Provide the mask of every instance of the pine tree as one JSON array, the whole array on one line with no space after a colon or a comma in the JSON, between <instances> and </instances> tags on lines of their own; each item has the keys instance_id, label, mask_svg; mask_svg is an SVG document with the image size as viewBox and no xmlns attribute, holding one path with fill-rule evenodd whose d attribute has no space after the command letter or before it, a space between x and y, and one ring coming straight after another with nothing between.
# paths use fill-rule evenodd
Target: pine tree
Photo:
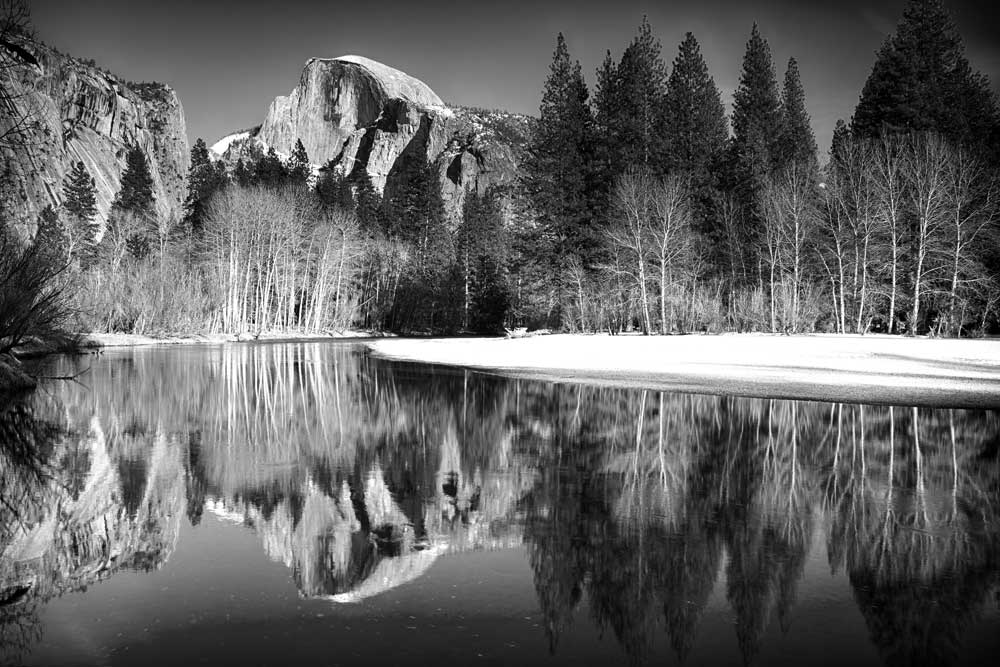
<instances>
[{"instance_id":1,"label":"pine tree","mask_svg":"<svg viewBox=\"0 0 1000 667\"><path fill-rule=\"evenodd\" d=\"M185 215L184 220L190 229L197 231L201 230L206 204L211 197L225 182L224 166L220 162L217 166L212 163L205 142L199 137L191 149L189 169L187 183L187 195L184 206ZM221 173L217 167L224 169Z\"/></svg>"},{"instance_id":2,"label":"pine tree","mask_svg":"<svg viewBox=\"0 0 1000 667\"><path fill-rule=\"evenodd\" d=\"M883 132L936 131L950 139L976 145L989 140L998 124L996 104L987 79L973 70L964 53L964 46L953 21L938 0L911 0L894 35L884 42L878 53L871 73L866 81L852 121L852 131L858 137L874 137Z\"/></svg>"},{"instance_id":3,"label":"pine tree","mask_svg":"<svg viewBox=\"0 0 1000 667\"><path fill-rule=\"evenodd\" d=\"M66 212L66 218L60 221L61 231L60 235L65 242L67 258L71 260L77 253L85 248L93 245L98 231L95 181L90 175L82 161L76 163L66 178L63 188L63 208Z\"/></svg>"},{"instance_id":4,"label":"pine tree","mask_svg":"<svg viewBox=\"0 0 1000 667\"><path fill-rule=\"evenodd\" d=\"M129 148L126 158L126 167L121 179L121 187L113 203L113 209L147 215L153 213L154 196L152 191L153 181L146 156L136 143Z\"/></svg>"},{"instance_id":5,"label":"pine tree","mask_svg":"<svg viewBox=\"0 0 1000 667\"><path fill-rule=\"evenodd\" d=\"M850 138L851 133L850 129L843 119L837 119L832 137L831 145L829 153L832 164L837 162L845 144Z\"/></svg>"},{"instance_id":6,"label":"pine tree","mask_svg":"<svg viewBox=\"0 0 1000 667\"><path fill-rule=\"evenodd\" d=\"M718 172L728 144L728 126L720 94L701 54L699 44L692 33L687 33L678 50L667 85L665 131L665 171L687 177L690 189L694 227L706 241L703 255L718 266L724 265L727 259L723 255L725 234L719 223L721 217L718 213Z\"/></svg>"},{"instance_id":7,"label":"pine tree","mask_svg":"<svg viewBox=\"0 0 1000 667\"><path fill-rule=\"evenodd\" d=\"M780 138L781 120L781 108L774 69L768 44L760 35L758 27L754 24L746 50L739 85L735 92L732 119L734 135L732 143L742 179L754 180L771 169Z\"/></svg>"},{"instance_id":8,"label":"pine tree","mask_svg":"<svg viewBox=\"0 0 1000 667\"><path fill-rule=\"evenodd\" d=\"M401 329L436 331L450 330L458 326L457 309L457 275L453 275L454 244L446 224L440 185L435 165L426 163L421 155L414 153L406 157L401 171L408 176L396 186L385 202L384 211L389 235L408 244L412 253L404 268L403 285L399 288L392 318L394 328Z\"/></svg>"},{"instance_id":9,"label":"pine tree","mask_svg":"<svg viewBox=\"0 0 1000 667\"><path fill-rule=\"evenodd\" d=\"M400 170L408 176L385 203L390 235L415 245L421 263L428 252L436 247L437 236L445 229L444 220L444 212L437 172L433 165L426 164L423 157L415 153L405 157ZM361 180L358 184L359 208L361 196ZM372 184L370 180L366 178L365 189Z\"/></svg>"},{"instance_id":10,"label":"pine tree","mask_svg":"<svg viewBox=\"0 0 1000 667\"><path fill-rule=\"evenodd\" d=\"M51 205L47 205L40 213L34 240L34 244L48 256L60 260L65 260L67 257L69 241L66 229L58 214Z\"/></svg>"},{"instance_id":11,"label":"pine tree","mask_svg":"<svg viewBox=\"0 0 1000 667\"><path fill-rule=\"evenodd\" d=\"M693 34L689 32L681 44L667 83L665 133L666 166L668 171L681 171L692 174L705 174L726 148L728 138L728 128L721 96L702 56L699 45Z\"/></svg>"},{"instance_id":12,"label":"pine tree","mask_svg":"<svg viewBox=\"0 0 1000 667\"><path fill-rule=\"evenodd\" d=\"M549 265L555 268L575 256L585 263L592 261L597 251L597 232L592 226L588 189L593 156L593 122L587 101L588 91L578 62L571 62L564 36L559 34L550 73L545 82L540 109L540 116L529 143L529 156L526 163L525 187L537 212L549 245L547 252Z\"/></svg>"},{"instance_id":13,"label":"pine tree","mask_svg":"<svg viewBox=\"0 0 1000 667\"><path fill-rule=\"evenodd\" d=\"M69 215L74 216L79 225L86 226L91 225L97 213L96 202L96 191L95 182L87 170L83 162L79 161L74 165L63 186L63 206Z\"/></svg>"},{"instance_id":14,"label":"pine tree","mask_svg":"<svg viewBox=\"0 0 1000 667\"><path fill-rule=\"evenodd\" d=\"M335 160L329 160L320 170L315 186L315 192L321 206L325 209L339 209L349 211L355 211L355 201L350 185L337 171Z\"/></svg>"},{"instance_id":15,"label":"pine tree","mask_svg":"<svg viewBox=\"0 0 1000 667\"><path fill-rule=\"evenodd\" d=\"M233 175L233 179L240 187L247 187L252 184L253 178L253 173L246 165L242 157L238 159L238 160L234 168Z\"/></svg>"},{"instance_id":16,"label":"pine tree","mask_svg":"<svg viewBox=\"0 0 1000 667\"><path fill-rule=\"evenodd\" d=\"M308 155L300 139L297 139L291 155L286 165L289 183L305 185L310 174L310 164Z\"/></svg>"},{"instance_id":17,"label":"pine tree","mask_svg":"<svg viewBox=\"0 0 1000 667\"><path fill-rule=\"evenodd\" d=\"M482 333L494 333L501 330L509 302L506 280L506 241L496 194L492 191L482 196L473 192L468 194L464 203L462 223L456 233L456 259L462 280L463 304L462 328Z\"/></svg>"},{"instance_id":18,"label":"pine tree","mask_svg":"<svg viewBox=\"0 0 1000 667\"><path fill-rule=\"evenodd\" d=\"M226 165L222 160L214 162L215 178L217 187L221 187L229 183L230 181Z\"/></svg>"},{"instance_id":19,"label":"pine tree","mask_svg":"<svg viewBox=\"0 0 1000 667\"><path fill-rule=\"evenodd\" d=\"M624 164L629 167L643 167L655 173L662 173L665 153L664 142L664 100L666 95L667 71L661 55L660 42L654 38L648 20L644 17L637 35L626 49L617 68L617 87L619 96L617 125Z\"/></svg>"},{"instance_id":20,"label":"pine tree","mask_svg":"<svg viewBox=\"0 0 1000 667\"><path fill-rule=\"evenodd\" d=\"M611 186L616 176L625 170L618 120L621 115L618 70L609 50L601 66L597 71L595 93L593 99L594 132L591 171L592 184L591 189L592 210L597 219L603 219L607 209Z\"/></svg>"},{"instance_id":21,"label":"pine tree","mask_svg":"<svg viewBox=\"0 0 1000 667\"><path fill-rule=\"evenodd\" d=\"M797 64L794 58L790 58L786 72L781 101L781 131L778 145L774 159L774 168L781 169L793 164L806 165L814 172L818 171L818 160L816 143L805 104L805 94L803 89Z\"/></svg>"},{"instance_id":22,"label":"pine tree","mask_svg":"<svg viewBox=\"0 0 1000 667\"><path fill-rule=\"evenodd\" d=\"M735 238L731 238L729 252L741 254L740 261L733 257L729 258L732 266L759 267L758 256L763 230L763 219L758 206L766 177L772 170L779 147L781 124L781 109L775 74L769 47L754 23L744 58L739 85L734 95L732 121L734 135L730 143L725 171L724 186L734 197L743 223Z\"/></svg>"},{"instance_id":23,"label":"pine tree","mask_svg":"<svg viewBox=\"0 0 1000 667\"><path fill-rule=\"evenodd\" d=\"M353 199L359 222L362 228L371 232L385 227L382 214L383 204L382 198L376 190L366 169L359 169L353 179L354 190ZM352 183L349 181L345 183L349 188Z\"/></svg>"},{"instance_id":24,"label":"pine tree","mask_svg":"<svg viewBox=\"0 0 1000 667\"><path fill-rule=\"evenodd\" d=\"M287 180L288 174L285 166L277 155L272 146L255 164L253 170L253 180L254 182L266 187L276 188L284 185Z\"/></svg>"}]
</instances>

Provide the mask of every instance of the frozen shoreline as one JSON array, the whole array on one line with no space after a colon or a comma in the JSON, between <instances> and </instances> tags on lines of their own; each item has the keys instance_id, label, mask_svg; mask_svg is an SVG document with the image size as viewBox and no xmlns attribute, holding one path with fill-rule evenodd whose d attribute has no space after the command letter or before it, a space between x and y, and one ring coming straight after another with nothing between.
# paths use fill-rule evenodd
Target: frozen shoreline
<instances>
[{"instance_id":1,"label":"frozen shoreline","mask_svg":"<svg viewBox=\"0 0 1000 667\"><path fill-rule=\"evenodd\" d=\"M907 338L878 335L848 335L697 334L676 336L553 335L510 339L394 339L368 342L368 349L383 358L465 367L521 377L535 377L559 381L590 382L682 391L766 397L886 404L1000 408L1000 340Z\"/></svg>"}]
</instances>

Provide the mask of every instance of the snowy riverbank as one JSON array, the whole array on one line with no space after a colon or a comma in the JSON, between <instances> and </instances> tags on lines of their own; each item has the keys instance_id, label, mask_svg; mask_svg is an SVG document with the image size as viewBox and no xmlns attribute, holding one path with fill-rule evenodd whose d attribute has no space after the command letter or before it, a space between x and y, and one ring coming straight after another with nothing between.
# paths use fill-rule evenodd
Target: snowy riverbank
<instances>
[{"instance_id":1,"label":"snowy riverbank","mask_svg":"<svg viewBox=\"0 0 1000 667\"><path fill-rule=\"evenodd\" d=\"M394 339L369 342L372 353L385 358L467 367L517 375L569 381L590 381L684 391L853 402L1000 408L1000 340L906 338L874 335L813 335L723 334L711 335L656 336L558 335L508 339Z\"/></svg>"}]
</instances>

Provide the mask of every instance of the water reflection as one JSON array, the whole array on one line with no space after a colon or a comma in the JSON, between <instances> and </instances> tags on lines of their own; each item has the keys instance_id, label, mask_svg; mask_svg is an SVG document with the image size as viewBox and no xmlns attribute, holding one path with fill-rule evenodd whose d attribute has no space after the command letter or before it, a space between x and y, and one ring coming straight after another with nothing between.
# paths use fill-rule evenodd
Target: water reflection
<instances>
[{"instance_id":1,"label":"water reflection","mask_svg":"<svg viewBox=\"0 0 1000 667\"><path fill-rule=\"evenodd\" d=\"M886 664L954 663L959 657L965 630L991 605L1000 583L997 503L1000 499L1000 417L991 412L860 406L692 395L511 380L372 359L351 347L316 344L277 344L110 353L92 365L84 384L60 382L0 412L0 654L16 662L39 640L38 605L65 592L81 590L124 569L146 571L164 566L176 546L183 520L198 525L205 512L254 528L268 557L289 567L302 597L359 602L417 579L447 553L525 546L551 652L584 608L599 628L616 639L631 662L642 663L664 631L681 661L690 654L711 595L720 585L735 622L735 635L745 663L755 660L770 624L789 629L810 551L824 539L832 572L846 572L872 640ZM66 358L54 375L69 375L88 360Z\"/></svg>"}]
</instances>

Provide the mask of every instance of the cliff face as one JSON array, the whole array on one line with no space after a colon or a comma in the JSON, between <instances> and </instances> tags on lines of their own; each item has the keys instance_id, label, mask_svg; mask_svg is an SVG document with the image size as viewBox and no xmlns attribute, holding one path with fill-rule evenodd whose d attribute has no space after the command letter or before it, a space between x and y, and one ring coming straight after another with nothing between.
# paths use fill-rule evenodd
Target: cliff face
<instances>
[{"instance_id":1,"label":"cliff face","mask_svg":"<svg viewBox=\"0 0 1000 667\"><path fill-rule=\"evenodd\" d=\"M295 90L274 100L258 133L227 137L216 144L218 155L232 162L253 143L288 156L300 138L313 164L319 166L333 160L345 176L366 170L377 190L388 194L405 183L416 164L433 164L438 171L446 208L452 216L460 213L466 192L484 193L490 186L510 184L515 179L530 119L512 114L447 107L426 84L386 65L355 55L332 59L312 59L307 62Z\"/></svg>"},{"instance_id":2,"label":"cliff face","mask_svg":"<svg viewBox=\"0 0 1000 667\"><path fill-rule=\"evenodd\" d=\"M19 106L29 111L31 121L27 133L27 148L1 148L10 186L3 193L5 210L30 230L45 205L57 206L61 203L64 178L75 162L82 161L95 180L99 221L103 224L119 189L128 145L135 143L143 150L150 164L157 213L161 216L178 214L184 198L184 178L187 172L189 156L183 111L179 98L173 90L162 84L129 84L106 72L44 46L33 48L39 66L21 65L13 73L13 92Z\"/></svg>"}]
</instances>

